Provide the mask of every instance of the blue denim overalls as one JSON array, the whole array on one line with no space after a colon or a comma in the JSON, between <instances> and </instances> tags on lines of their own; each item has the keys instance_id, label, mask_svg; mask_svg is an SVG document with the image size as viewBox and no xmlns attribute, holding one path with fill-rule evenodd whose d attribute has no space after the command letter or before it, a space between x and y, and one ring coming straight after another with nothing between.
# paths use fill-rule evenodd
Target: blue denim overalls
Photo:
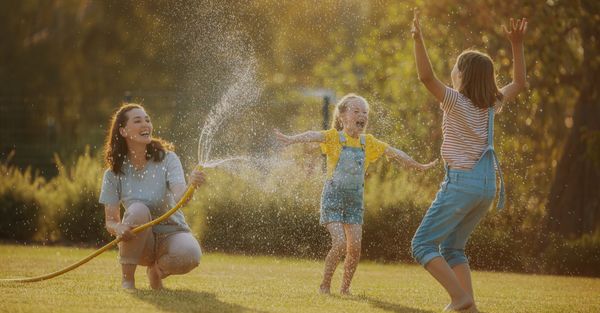
<instances>
[{"instance_id":1,"label":"blue denim overalls","mask_svg":"<svg viewBox=\"0 0 600 313\"><path fill-rule=\"evenodd\" d=\"M488 145L474 167L470 170L450 169L446 163L446 176L431 206L426 213L412 240L412 253L415 260L424 266L435 257L443 256L451 267L463 263L469 263L464 253L466 243L471 233L490 208L496 193L496 165L500 178L500 191L497 209L503 208L505 200L503 179L498 160L493 147L493 126L494 110L490 107L488 125Z\"/></svg>"},{"instance_id":2,"label":"blue denim overalls","mask_svg":"<svg viewBox=\"0 0 600 313\"><path fill-rule=\"evenodd\" d=\"M323 190L321 198L320 223L323 225L332 222L340 222L346 224L363 224L364 207L363 203L364 185L365 151L365 136L361 134L360 139L361 148L346 146L346 139L343 131L339 131L339 139L342 149L332 178L326 181Z\"/></svg>"}]
</instances>

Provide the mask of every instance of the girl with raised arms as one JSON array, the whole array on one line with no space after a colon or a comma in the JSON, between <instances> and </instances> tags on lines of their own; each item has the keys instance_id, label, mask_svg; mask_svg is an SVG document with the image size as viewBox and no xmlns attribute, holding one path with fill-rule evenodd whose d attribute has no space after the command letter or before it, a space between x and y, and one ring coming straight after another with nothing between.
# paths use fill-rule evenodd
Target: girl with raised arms
<instances>
[{"instance_id":1,"label":"girl with raised arms","mask_svg":"<svg viewBox=\"0 0 600 313\"><path fill-rule=\"evenodd\" d=\"M440 102L440 107L443 112L441 154L446 166L446 174L440 189L417 230L412 241L412 255L447 291L452 300L445 310L461 310L466 309L477 311L474 299L469 263L464 251L467 240L479 222L490 208L496 193L496 170L498 170L500 181L498 208L504 207L504 185L498 160L496 156L493 143L494 131L494 115L500 112L503 104L515 98L526 86L523 40L527 25L526 19L511 21L510 29L503 28L512 46L513 62L513 81L502 88L497 87L493 62L487 54L473 50L466 50L459 55L451 73L452 88L443 84L434 74L426 51L419 22L418 10L415 10L412 31L417 69L419 78L432 95Z\"/></svg>"},{"instance_id":2,"label":"girl with raised arms","mask_svg":"<svg viewBox=\"0 0 600 313\"><path fill-rule=\"evenodd\" d=\"M341 99L336 106L332 122L332 128L326 131L309 131L293 136L287 136L276 130L276 138L284 145L309 142L321 142L321 148L327 159L327 177L322 193L320 211L320 223L326 227L331 236L332 246L325 260L325 267L322 282L319 289L321 293L329 294L332 277L340 259L345 253L344 271L340 294L349 296L351 281L360 259L364 205L363 201L365 174L367 167L383 155L404 165L419 170L427 169L435 165L437 161L426 164L421 164L415 161L402 151L392 147L369 134L364 134L367 126L369 107L367 102L364 98L354 94L348 94Z\"/></svg>"}]
</instances>

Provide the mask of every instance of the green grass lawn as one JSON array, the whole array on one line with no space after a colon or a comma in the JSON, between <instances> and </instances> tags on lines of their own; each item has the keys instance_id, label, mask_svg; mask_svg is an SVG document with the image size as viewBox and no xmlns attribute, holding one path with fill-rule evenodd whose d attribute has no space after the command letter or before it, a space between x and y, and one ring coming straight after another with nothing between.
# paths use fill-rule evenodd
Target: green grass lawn
<instances>
[{"instance_id":1,"label":"green grass lawn","mask_svg":"<svg viewBox=\"0 0 600 313\"><path fill-rule=\"evenodd\" d=\"M354 297L341 297L335 292L330 297L317 294L323 262L288 258L239 256L212 253L204 256L199 267L187 275L169 277L164 282L166 290L156 292L149 289L144 268L139 269L136 278L138 291L131 293L120 290L119 268L114 250L102 255L79 268L62 276L44 282L15 284L0 283L0 312L239 312L439 312L447 302L446 294L423 269L415 265L388 265L366 262L360 264L353 283ZM600 279L485 272L473 272L473 278L477 301L482 312L600 312ZM59 269L89 254L93 250L62 247L40 247L0 245L0 278L6 278L39 275ZM338 267L333 287L339 288L340 275Z\"/></svg>"}]
</instances>

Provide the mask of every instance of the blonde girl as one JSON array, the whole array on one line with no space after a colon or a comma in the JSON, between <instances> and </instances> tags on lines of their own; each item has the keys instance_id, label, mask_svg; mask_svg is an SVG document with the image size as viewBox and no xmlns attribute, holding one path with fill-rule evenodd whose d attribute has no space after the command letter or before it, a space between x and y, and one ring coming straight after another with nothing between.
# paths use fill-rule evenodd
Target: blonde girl
<instances>
[{"instance_id":1,"label":"blonde girl","mask_svg":"<svg viewBox=\"0 0 600 313\"><path fill-rule=\"evenodd\" d=\"M435 165L436 161L426 164L421 164L415 161L402 151L394 148L370 135L365 133L368 121L369 106L364 98L354 94L348 94L342 98L336 106L332 122L332 128L325 131L309 131L293 136L288 136L276 131L276 138L285 145L306 142L320 142L323 153L327 156L327 177L321 197L320 216L320 223L326 227L330 234L332 246L325 260L325 267L322 281L319 290L322 294L329 294L332 277L341 258L345 253L344 271L340 293L344 295L349 295L351 281L360 259L364 208L363 198L364 190L364 178L367 167L383 155L404 165L420 170L427 169Z\"/></svg>"}]
</instances>

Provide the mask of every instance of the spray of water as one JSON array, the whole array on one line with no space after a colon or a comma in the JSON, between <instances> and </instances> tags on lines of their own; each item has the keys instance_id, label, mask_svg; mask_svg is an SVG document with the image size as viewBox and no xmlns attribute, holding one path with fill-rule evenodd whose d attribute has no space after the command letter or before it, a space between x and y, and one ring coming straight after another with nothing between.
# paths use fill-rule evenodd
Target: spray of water
<instances>
[{"instance_id":1,"label":"spray of water","mask_svg":"<svg viewBox=\"0 0 600 313\"><path fill-rule=\"evenodd\" d=\"M170 12L166 15L176 22L166 25L172 28L171 33L175 34L175 38L165 39L181 48L177 57L185 66L177 69L187 80L187 86L183 89L189 89L193 95L192 104L197 99L214 101L200 129L198 140L197 155L197 164L217 166L238 158L213 160L215 151L222 152L229 143L220 141L220 133L226 126L231 124L250 107L256 104L263 89L257 78L257 59L246 32L240 28L238 17L230 12L230 7L218 1L210 0L190 3L184 0L169 1ZM203 104L194 104L196 110L191 110L182 117L190 118L197 122L197 114ZM182 137L187 137L188 133L183 133Z\"/></svg>"},{"instance_id":2,"label":"spray of water","mask_svg":"<svg viewBox=\"0 0 600 313\"><path fill-rule=\"evenodd\" d=\"M236 28L235 17L223 12L219 5L208 1L194 10L189 11L181 6L174 6L178 16L183 17L188 25L183 29L181 41L191 48L189 54L193 58L204 58L209 54L213 59L214 67L205 67L206 71L193 72L194 64L190 62L189 72L191 88L200 90L208 84L214 84L212 90L218 90L220 86L226 86L209 111L199 132L197 152L197 163L206 168L218 168L223 171L235 176L267 193L274 193L286 197L289 189L289 196L296 197L300 194L294 186L317 185L321 177L320 164L318 160L316 164L301 164L291 154L281 155L278 150L275 154L269 152L271 148L268 144L259 148L260 152L250 155L228 148L238 146L222 137L229 126L247 119L255 113L252 109L257 104L262 91L257 71L258 62L251 46L244 39L248 39L243 31ZM215 82L206 82L213 68L226 71L214 74L219 79ZM256 135L255 127L251 126L247 133ZM266 138L253 138L253 142L260 142ZM250 118L252 122L260 120L256 118ZM223 153L229 157L222 158ZM196 37L192 34L202 34ZM316 166L316 170L310 169Z\"/></svg>"},{"instance_id":3,"label":"spray of water","mask_svg":"<svg viewBox=\"0 0 600 313\"><path fill-rule=\"evenodd\" d=\"M254 104L260 95L261 90L256 81L256 59L252 56L243 59L238 55L232 62L237 65L233 74L233 82L223 95L218 103L210 112L201 130L198 145L198 160L200 164L211 163L210 158L215 135L220 128L225 122L238 116L248 108ZM233 160L237 158L231 158L227 160Z\"/></svg>"},{"instance_id":4,"label":"spray of water","mask_svg":"<svg viewBox=\"0 0 600 313\"><path fill-rule=\"evenodd\" d=\"M238 160L239 161L248 161L251 159L247 157L239 156L241 157L233 157L222 159L207 162L203 163L202 164L204 168L214 168L223 166L225 163Z\"/></svg>"}]
</instances>

